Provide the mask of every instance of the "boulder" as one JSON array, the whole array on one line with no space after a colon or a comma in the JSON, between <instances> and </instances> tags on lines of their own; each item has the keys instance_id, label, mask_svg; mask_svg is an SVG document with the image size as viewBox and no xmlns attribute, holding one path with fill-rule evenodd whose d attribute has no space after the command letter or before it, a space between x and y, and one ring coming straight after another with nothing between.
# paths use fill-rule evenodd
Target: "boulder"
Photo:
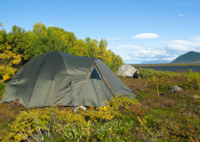
<instances>
[{"instance_id":1,"label":"boulder","mask_svg":"<svg viewBox=\"0 0 200 142\"><path fill-rule=\"evenodd\" d=\"M200 96L198 95L194 95L195 100L196 99L200 99Z\"/></svg>"},{"instance_id":2,"label":"boulder","mask_svg":"<svg viewBox=\"0 0 200 142\"><path fill-rule=\"evenodd\" d=\"M168 89L168 90L170 93L177 92L181 92L183 89L180 87L176 85L173 85L173 86Z\"/></svg>"},{"instance_id":3,"label":"boulder","mask_svg":"<svg viewBox=\"0 0 200 142\"><path fill-rule=\"evenodd\" d=\"M120 66L117 70L117 75L126 77L131 78L140 78L139 73L133 66L127 65L124 65Z\"/></svg>"}]
</instances>

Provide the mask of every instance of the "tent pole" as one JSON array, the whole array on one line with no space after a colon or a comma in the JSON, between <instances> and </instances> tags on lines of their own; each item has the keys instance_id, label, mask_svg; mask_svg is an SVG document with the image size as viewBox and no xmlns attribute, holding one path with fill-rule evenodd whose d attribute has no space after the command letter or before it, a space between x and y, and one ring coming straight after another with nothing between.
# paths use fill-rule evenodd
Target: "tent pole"
<instances>
[{"instance_id":1,"label":"tent pole","mask_svg":"<svg viewBox=\"0 0 200 142\"><path fill-rule=\"evenodd\" d=\"M106 85L114 97L115 97L115 95L110 87L104 77L97 65L98 64L94 63L101 75Z\"/></svg>"},{"instance_id":2,"label":"tent pole","mask_svg":"<svg viewBox=\"0 0 200 142\"><path fill-rule=\"evenodd\" d=\"M92 63L87 73L82 85L80 90L78 94L79 96L82 90L88 75L89 71L90 71L93 64L94 64L95 60L97 60L96 58Z\"/></svg>"},{"instance_id":3,"label":"tent pole","mask_svg":"<svg viewBox=\"0 0 200 142\"><path fill-rule=\"evenodd\" d=\"M78 95L75 105L74 112L76 112L76 108L78 100L79 97L84 85L87 78L88 74L91 69L91 68L94 63L96 59L92 62L92 63L86 75L80 90L78 94Z\"/></svg>"}]
</instances>

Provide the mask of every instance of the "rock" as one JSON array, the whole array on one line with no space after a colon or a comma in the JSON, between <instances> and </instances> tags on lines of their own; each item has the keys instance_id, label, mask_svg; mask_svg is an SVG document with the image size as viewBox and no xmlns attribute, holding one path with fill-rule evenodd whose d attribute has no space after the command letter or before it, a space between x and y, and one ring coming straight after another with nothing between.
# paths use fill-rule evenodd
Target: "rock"
<instances>
[{"instance_id":1,"label":"rock","mask_svg":"<svg viewBox=\"0 0 200 142\"><path fill-rule=\"evenodd\" d=\"M196 99L200 99L200 96L198 95L194 95L195 100Z\"/></svg>"},{"instance_id":2,"label":"rock","mask_svg":"<svg viewBox=\"0 0 200 142\"><path fill-rule=\"evenodd\" d=\"M117 75L126 77L131 78L140 78L139 73L135 68L129 65L124 65L120 66L117 70Z\"/></svg>"},{"instance_id":3,"label":"rock","mask_svg":"<svg viewBox=\"0 0 200 142\"><path fill-rule=\"evenodd\" d=\"M170 93L177 92L181 92L183 89L180 87L176 85L173 85L173 86L168 89L168 90Z\"/></svg>"},{"instance_id":4,"label":"rock","mask_svg":"<svg viewBox=\"0 0 200 142\"><path fill-rule=\"evenodd\" d=\"M85 111L86 109L86 107L82 106L80 106L75 109L77 109Z\"/></svg>"}]
</instances>

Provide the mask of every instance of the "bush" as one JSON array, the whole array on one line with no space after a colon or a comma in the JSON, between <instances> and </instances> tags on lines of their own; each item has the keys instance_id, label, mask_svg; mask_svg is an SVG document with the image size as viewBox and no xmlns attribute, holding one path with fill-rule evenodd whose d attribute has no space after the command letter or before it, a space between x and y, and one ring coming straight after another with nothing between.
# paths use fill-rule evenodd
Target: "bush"
<instances>
[{"instance_id":1,"label":"bush","mask_svg":"<svg viewBox=\"0 0 200 142\"><path fill-rule=\"evenodd\" d=\"M82 111L80 110L75 113L73 111L66 108L59 109L58 107L52 107L41 109L34 109L27 111L21 111L20 113L10 126L10 133L8 137L4 139L4 141L9 140L7 141L13 140L17 141L26 140L30 141L32 140L39 141L43 141L45 138L51 141L54 138L58 138L65 141L76 141L93 139L100 140L121 140L120 135L123 134L128 134L128 130L132 127L133 122L128 123L124 123L120 121L111 121L115 118L121 117L120 109L128 109L128 106L133 105L140 105L136 99L132 99L127 97L123 97L119 95L113 99L109 102L107 106L88 109L90 110ZM122 139L128 139L128 135L124 137ZM110 134L109 129L112 129L112 134ZM114 136L118 135L118 137Z\"/></svg>"},{"instance_id":2,"label":"bush","mask_svg":"<svg viewBox=\"0 0 200 142\"><path fill-rule=\"evenodd\" d=\"M157 71L153 69L151 69L139 68L138 70L140 74L141 77L144 78L150 78L154 77L161 78L169 78L167 79L172 78L181 77L181 73L174 72L170 71Z\"/></svg>"}]
</instances>

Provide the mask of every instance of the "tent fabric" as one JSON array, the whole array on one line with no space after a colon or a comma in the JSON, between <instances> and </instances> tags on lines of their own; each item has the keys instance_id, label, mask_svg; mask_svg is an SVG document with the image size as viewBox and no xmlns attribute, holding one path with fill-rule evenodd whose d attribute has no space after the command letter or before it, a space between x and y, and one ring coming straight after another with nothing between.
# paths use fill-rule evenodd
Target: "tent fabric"
<instances>
[{"instance_id":1,"label":"tent fabric","mask_svg":"<svg viewBox=\"0 0 200 142\"><path fill-rule=\"evenodd\" d=\"M55 51L40 55L34 58L25 64L18 72L15 76L6 86L1 102L8 102L15 101L17 98L23 106L27 108L42 107L55 105L58 106L77 106L81 105L86 106L94 106L96 107L105 106L107 101L111 100L115 94L119 94L126 95L131 94L134 98L136 95L128 89L128 88L100 59L84 57L76 56L66 53Z\"/></svg>"}]
</instances>

